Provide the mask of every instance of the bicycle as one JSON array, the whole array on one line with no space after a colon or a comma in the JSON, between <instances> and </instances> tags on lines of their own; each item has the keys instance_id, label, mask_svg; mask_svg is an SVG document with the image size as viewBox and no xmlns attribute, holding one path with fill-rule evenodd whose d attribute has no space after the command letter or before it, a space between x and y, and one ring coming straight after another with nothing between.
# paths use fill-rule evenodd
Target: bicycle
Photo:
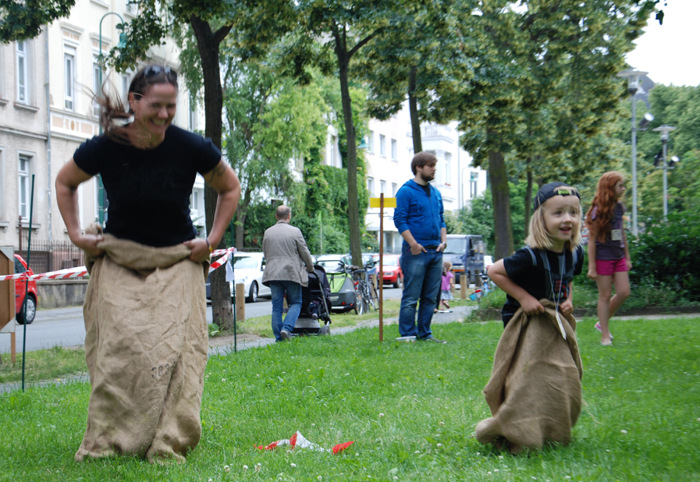
<instances>
[{"instance_id":1,"label":"bicycle","mask_svg":"<svg viewBox=\"0 0 700 482\"><path fill-rule=\"evenodd\" d=\"M375 285L371 282L367 268L361 269L355 266L347 266L346 270L352 277L356 292L356 306L355 308L356 314L360 315L371 310L378 311L378 294Z\"/></svg>"}]
</instances>

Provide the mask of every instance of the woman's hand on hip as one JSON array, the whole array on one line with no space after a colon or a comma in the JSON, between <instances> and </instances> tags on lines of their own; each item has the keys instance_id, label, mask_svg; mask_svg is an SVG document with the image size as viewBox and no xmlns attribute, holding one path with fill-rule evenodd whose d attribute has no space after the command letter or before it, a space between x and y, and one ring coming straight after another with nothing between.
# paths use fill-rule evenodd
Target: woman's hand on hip
<instances>
[{"instance_id":1,"label":"woman's hand on hip","mask_svg":"<svg viewBox=\"0 0 700 482\"><path fill-rule=\"evenodd\" d=\"M191 253L189 259L196 263L202 263L210 258L210 246L206 239L202 238L196 238L182 243L191 250Z\"/></svg>"},{"instance_id":2,"label":"woman's hand on hip","mask_svg":"<svg viewBox=\"0 0 700 482\"><path fill-rule=\"evenodd\" d=\"M71 240L76 246L83 250L87 253L94 256L98 256L103 254L103 250L97 247L97 244L103 241L103 235L82 234Z\"/></svg>"}]
</instances>

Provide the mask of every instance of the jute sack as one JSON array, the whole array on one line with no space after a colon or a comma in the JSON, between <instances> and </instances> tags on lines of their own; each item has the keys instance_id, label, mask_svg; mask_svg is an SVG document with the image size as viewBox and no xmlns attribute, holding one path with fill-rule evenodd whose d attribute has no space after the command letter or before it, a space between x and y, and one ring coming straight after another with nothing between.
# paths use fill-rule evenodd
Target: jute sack
<instances>
[{"instance_id":1,"label":"jute sack","mask_svg":"<svg viewBox=\"0 0 700 482\"><path fill-rule=\"evenodd\" d=\"M209 263L197 264L189 261L190 250L183 245L156 249L106 234L99 246L105 253L86 262L90 276L84 308L86 358L91 384L87 426L82 443L75 456L76 461L122 454L144 456L151 462L167 458L182 462L188 451L196 447L201 436L200 410L208 348L206 318L205 284Z\"/></svg>"},{"instance_id":2,"label":"jute sack","mask_svg":"<svg viewBox=\"0 0 700 482\"><path fill-rule=\"evenodd\" d=\"M566 445L572 440L571 431L579 416L582 402L582 366L575 333L576 322L573 316L559 315L568 337L564 340L559 329L553 302L540 300L546 311L538 315L528 316L520 308L506 327L496 349L491 377L484 390L485 397L493 416L479 422L476 428L476 437L481 443L508 447L514 452L524 449L540 449L546 441L556 442Z\"/></svg>"}]
</instances>

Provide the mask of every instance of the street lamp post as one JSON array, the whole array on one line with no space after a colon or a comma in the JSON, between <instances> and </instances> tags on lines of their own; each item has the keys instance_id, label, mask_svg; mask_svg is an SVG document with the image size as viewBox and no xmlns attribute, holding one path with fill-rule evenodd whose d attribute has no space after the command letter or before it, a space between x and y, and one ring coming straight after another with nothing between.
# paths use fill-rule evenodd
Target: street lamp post
<instances>
[{"instance_id":1,"label":"street lamp post","mask_svg":"<svg viewBox=\"0 0 700 482\"><path fill-rule=\"evenodd\" d=\"M632 118L631 125L632 147L632 169L633 207L633 222L632 231L634 236L637 236L638 232L637 207L637 193L636 138L636 93L639 91L640 77L647 74L649 72L638 71L633 69L629 69L619 73L618 76L628 79L628 90L632 98Z\"/></svg>"},{"instance_id":2,"label":"street lamp post","mask_svg":"<svg viewBox=\"0 0 700 482\"><path fill-rule=\"evenodd\" d=\"M675 127L669 126L665 124L652 130L660 132L662 144L663 160L663 210L664 220L667 220L668 208L668 197L667 174L668 167L667 158L667 145L670 132L676 129Z\"/></svg>"}]
</instances>

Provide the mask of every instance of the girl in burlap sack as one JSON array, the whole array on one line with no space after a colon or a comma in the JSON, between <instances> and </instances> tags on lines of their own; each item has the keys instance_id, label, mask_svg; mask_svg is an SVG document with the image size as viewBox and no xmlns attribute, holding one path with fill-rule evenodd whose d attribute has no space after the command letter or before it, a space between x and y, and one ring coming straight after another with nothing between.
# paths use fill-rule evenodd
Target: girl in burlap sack
<instances>
[{"instance_id":1,"label":"girl in burlap sack","mask_svg":"<svg viewBox=\"0 0 700 482\"><path fill-rule=\"evenodd\" d=\"M90 278L84 307L86 359L90 375L91 389L86 429L81 446L74 457L79 460L125 454L143 456L152 462L165 457L183 461L188 451L195 448L201 435L200 411L207 347L205 280L213 247L218 245L238 204L240 181L212 141L172 125L175 116L178 93L177 73L169 67L150 65L135 74L128 91L128 109L105 94L95 99L102 105L100 121L105 133L83 143L59 172L56 183L57 201L71 241L86 252ZM99 174L109 201L104 234L100 225L81 233L78 203L78 186ZM208 238L199 238L190 218L190 197L197 173L218 192L217 208ZM85 212L83 221L98 218L98 212Z\"/></svg>"},{"instance_id":2,"label":"girl in burlap sack","mask_svg":"<svg viewBox=\"0 0 700 482\"><path fill-rule=\"evenodd\" d=\"M484 391L493 416L477 424L476 437L483 443L493 443L517 452L525 448L535 449L550 441L566 444L571 441L571 429L580 414L582 369L575 334L576 322L572 315L572 279L582 271L583 251L580 245L581 206L577 189L560 182L553 182L542 187L535 198L527 245L509 257L498 261L487 271L494 283L508 294L502 313L505 329L497 348L491 378Z\"/></svg>"},{"instance_id":3,"label":"girl in burlap sack","mask_svg":"<svg viewBox=\"0 0 700 482\"><path fill-rule=\"evenodd\" d=\"M621 173L613 171L603 174L598 183L596 194L586 217L586 221L589 231L588 253L589 257L589 268L587 276L596 281L599 294L597 307L598 321L594 327L601 332L601 343L606 346L612 345L613 338L609 329L609 320L630 295L630 286L628 272L632 266L626 235L623 224L624 206L620 201L626 189L624 179ZM613 283L615 288L615 295L611 297Z\"/></svg>"}]
</instances>

